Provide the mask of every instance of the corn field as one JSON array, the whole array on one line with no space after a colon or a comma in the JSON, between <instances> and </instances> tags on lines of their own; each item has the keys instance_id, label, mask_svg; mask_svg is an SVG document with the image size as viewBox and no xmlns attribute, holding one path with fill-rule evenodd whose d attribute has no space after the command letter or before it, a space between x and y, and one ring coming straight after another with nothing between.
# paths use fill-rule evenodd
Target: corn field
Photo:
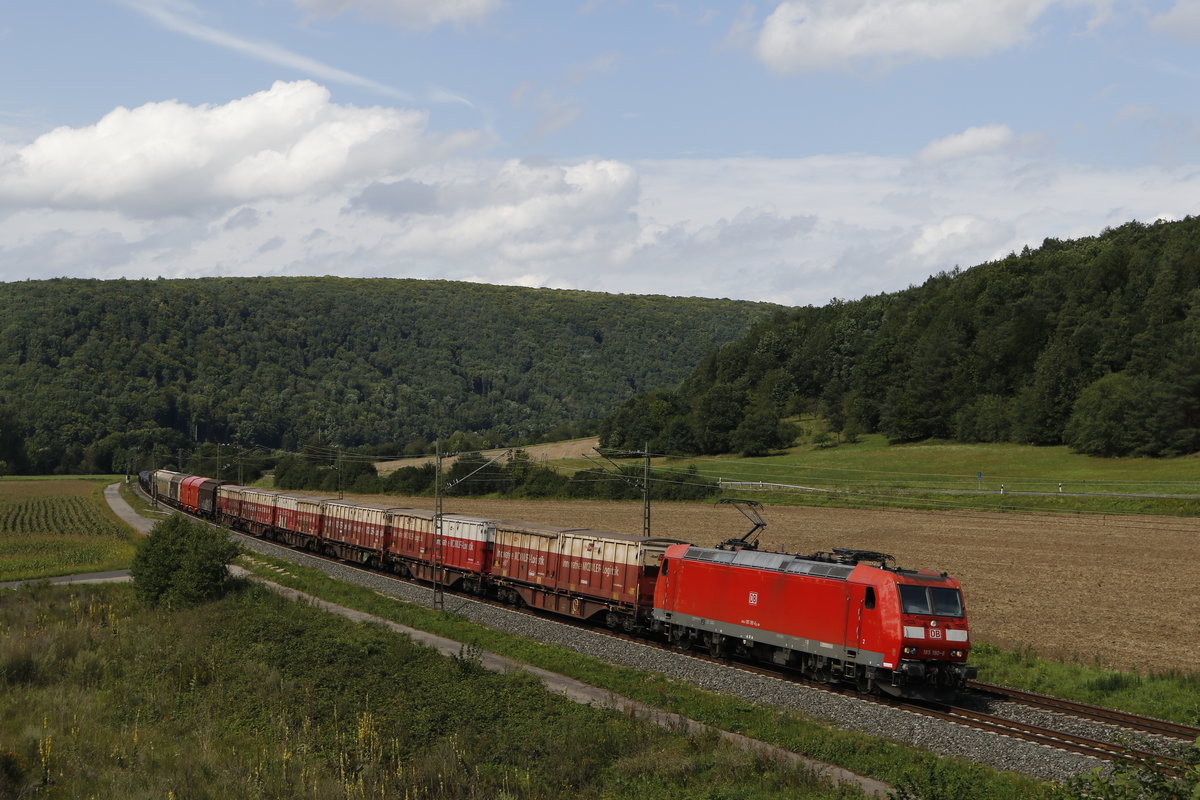
<instances>
[{"instance_id":1,"label":"corn field","mask_svg":"<svg viewBox=\"0 0 1200 800\"><path fill-rule=\"evenodd\" d=\"M94 536L123 537L126 531L120 524L102 515L94 497L71 496L67 497L40 497L25 499L14 498L0 501L0 537L45 534L60 534Z\"/></svg>"},{"instance_id":2,"label":"corn field","mask_svg":"<svg viewBox=\"0 0 1200 800\"><path fill-rule=\"evenodd\" d=\"M68 574L100 571L127 567L132 557L133 545L130 531L108 514L101 495L102 487L93 482L71 479L56 481L31 481L7 480L0 483L0 581L42 578Z\"/></svg>"}]
</instances>

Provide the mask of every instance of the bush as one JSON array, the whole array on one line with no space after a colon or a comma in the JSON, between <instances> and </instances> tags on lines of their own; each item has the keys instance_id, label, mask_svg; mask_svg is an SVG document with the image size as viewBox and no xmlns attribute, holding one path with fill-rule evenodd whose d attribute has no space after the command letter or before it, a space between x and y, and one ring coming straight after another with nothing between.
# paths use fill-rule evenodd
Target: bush
<instances>
[{"instance_id":1,"label":"bush","mask_svg":"<svg viewBox=\"0 0 1200 800\"><path fill-rule=\"evenodd\" d=\"M222 596L230 583L226 566L238 556L238 548L224 530L176 514L157 523L135 553L131 570L138 599L151 605L162 605L170 608L193 605Z\"/></svg>"}]
</instances>

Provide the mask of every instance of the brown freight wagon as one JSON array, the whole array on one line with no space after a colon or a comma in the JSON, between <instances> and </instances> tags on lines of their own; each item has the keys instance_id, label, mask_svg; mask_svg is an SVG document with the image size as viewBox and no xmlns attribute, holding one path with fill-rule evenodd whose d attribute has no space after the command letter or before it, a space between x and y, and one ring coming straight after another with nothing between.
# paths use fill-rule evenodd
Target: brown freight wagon
<instances>
[{"instance_id":1,"label":"brown freight wagon","mask_svg":"<svg viewBox=\"0 0 1200 800\"><path fill-rule=\"evenodd\" d=\"M321 540L322 550L341 559L379 568L385 564L391 533L391 516L396 507L334 501L327 501L323 504Z\"/></svg>"},{"instance_id":2,"label":"brown freight wagon","mask_svg":"<svg viewBox=\"0 0 1200 800\"><path fill-rule=\"evenodd\" d=\"M448 587L479 593L483 592L484 576L490 568L495 526L494 520L454 514L442 514L441 553L436 552L436 516L434 512L416 509L394 509L391 516L392 528L389 550L395 569L402 574L432 581L435 577Z\"/></svg>"},{"instance_id":3,"label":"brown freight wagon","mask_svg":"<svg viewBox=\"0 0 1200 800\"><path fill-rule=\"evenodd\" d=\"M277 498L276 511L275 538L292 546L315 550L319 547L318 541L322 534L323 504L336 499L298 495L281 495Z\"/></svg>"},{"instance_id":4,"label":"brown freight wagon","mask_svg":"<svg viewBox=\"0 0 1200 800\"><path fill-rule=\"evenodd\" d=\"M258 536L263 536L273 529L275 524L277 498L280 493L267 490L241 487L239 516L244 529Z\"/></svg>"},{"instance_id":5,"label":"brown freight wagon","mask_svg":"<svg viewBox=\"0 0 1200 800\"><path fill-rule=\"evenodd\" d=\"M223 484L216 489L218 518L221 523L231 528L240 527L242 500L242 492L247 488L234 484Z\"/></svg>"},{"instance_id":6,"label":"brown freight wagon","mask_svg":"<svg viewBox=\"0 0 1200 800\"><path fill-rule=\"evenodd\" d=\"M632 626L638 616L647 613L653 602L653 590L661 557L668 545L679 543L675 540L646 538L607 531L549 526L530 523L505 521L497 523L492 573L502 592L513 593L530 606L585 619L607 612L607 624Z\"/></svg>"}]
</instances>

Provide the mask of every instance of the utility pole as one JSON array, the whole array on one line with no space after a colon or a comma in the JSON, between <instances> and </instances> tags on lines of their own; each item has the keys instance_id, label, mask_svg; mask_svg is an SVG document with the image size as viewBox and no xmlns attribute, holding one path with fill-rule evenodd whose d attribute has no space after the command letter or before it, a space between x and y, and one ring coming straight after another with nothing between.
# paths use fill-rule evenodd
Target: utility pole
<instances>
[{"instance_id":1,"label":"utility pole","mask_svg":"<svg viewBox=\"0 0 1200 800\"><path fill-rule=\"evenodd\" d=\"M341 477L342 467L341 454L340 445L335 445L336 461L335 468L337 475L338 498L343 500L342 475Z\"/></svg>"},{"instance_id":2,"label":"utility pole","mask_svg":"<svg viewBox=\"0 0 1200 800\"><path fill-rule=\"evenodd\" d=\"M433 546L433 608L444 611L444 598L441 577L443 566L443 500L441 487L442 457L439 439L435 445L435 506Z\"/></svg>"},{"instance_id":3,"label":"utility pole","mask_svg":"<svg viewBox=\"0 0 1200 800\"><path fill-rule=\"evenodd\" d=\"M593 448L599 455L615 467L616 471L615 476L629 485L636 487L640 486L643 496L643 536L650 539L651 521L651 513L650 488L651 484L650 467L651 455L648 442L645 442L643 451L623 451L614 455L643 457L643 473L640 480L622 471L621 466L615 462L604 452L599 448ZM594 460L585 454L589 461Z\"/></svg>"},{"instance_id":4,"label":"utility pole","mask_svg":"<svg viewBox=\"0 0 1200 800\"><path fill-rule=\"evenodd\" d=\"M649 539L651 527L650 484L650 454L648 442L644 443L644 466L642 487L643 489L643 536Z\"/></svg>"}]
</instances>

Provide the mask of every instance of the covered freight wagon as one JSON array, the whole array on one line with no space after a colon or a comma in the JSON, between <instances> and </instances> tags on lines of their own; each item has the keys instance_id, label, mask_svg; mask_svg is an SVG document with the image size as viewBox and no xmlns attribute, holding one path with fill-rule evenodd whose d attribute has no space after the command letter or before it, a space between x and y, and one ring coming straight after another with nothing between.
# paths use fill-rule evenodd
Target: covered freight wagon
<instances>
[{"instance_id":1,"label":"covered freight wagon","mask_svg":"<svg viewBox=\"0 0 1200 800\"><path fill-rule=\"evenodd\" d=\"M241 494L241 518L249 530L253 531L258 535L262 535L274 526L277 500L279 493L273 491L243 487Z\"/></svg>"},{"instance_id":2,"label":"covered freight wagon","mask_svg":"<svg viewBox=\"0 0 1200 800\"><path fill-rule=\"evenodd\" d=\"M179 486L183 479L188 476L182 473L162 469L155 471L153 480L154 492L157 498L165 501L178 502L179 498Z\"/></svg>"},{"instance_id":3,"label":"covered freight wagon","mask_svg":"<svg viewBox=\"0 0 1200 800\"><path fill-rule=\"evenodd\" d=\"M222 522L230 527L250 532L261 536L269 532L275 524L276 504L279 493L232 484L217 486L216 492L218 517Z\"/></svg>"},{"instance_id":4,"label":"covered freight wagon","mask_svg":"<svg viewBox=\"0 0 1200 800\"><path fill-rule=\"evenodd\" d=\"M211 517L215 510L215 489L221 482L214 479L201 476L189 476L184 478L180 485L179 503L184 510L194 514Z\"/></svg>"}]
</instances>

